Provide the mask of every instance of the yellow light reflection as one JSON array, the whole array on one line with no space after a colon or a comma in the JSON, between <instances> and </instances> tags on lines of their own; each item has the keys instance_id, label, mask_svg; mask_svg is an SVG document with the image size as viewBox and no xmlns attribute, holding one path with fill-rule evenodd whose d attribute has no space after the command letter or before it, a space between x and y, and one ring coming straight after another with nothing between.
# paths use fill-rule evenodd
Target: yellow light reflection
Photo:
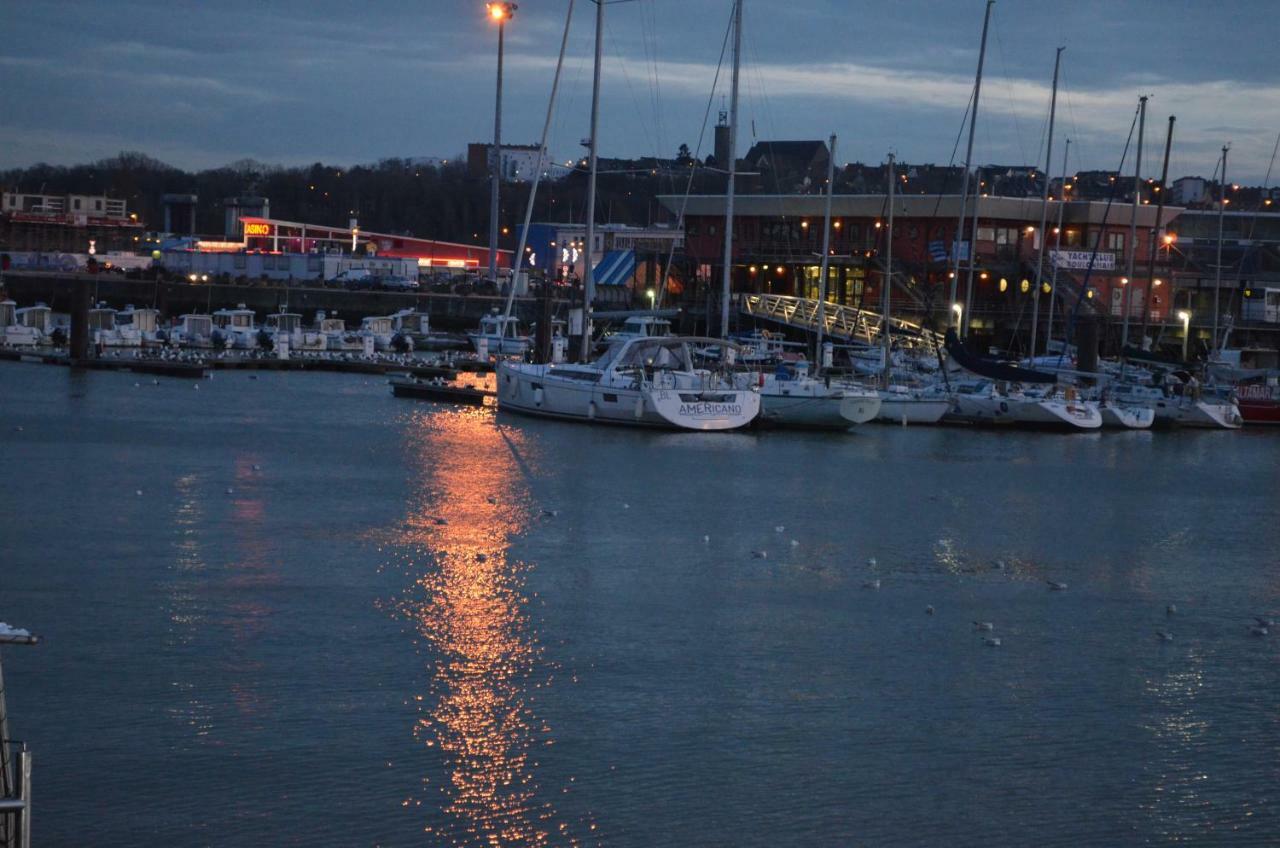
<instances>
[{"instance_id":1,"label":"yellow light reflection","mask_svg":"<svg viewBox=\"0 0 1280 848\"><path fill-rule=\"evenodd\" d=\"M526 607L524 564L508 558L508 539L526 529L532 512L519 461L524 442L520 430L496 428L489 410L450 411L424 406L409 423L409 451L420 488L397 542L415 584L401 610L413 620L435 664L429 694L416 696L422 711L414 733L423 744L441 750L449 782L440 788L439 810L424 829L441 845L517 845L578 844L555 819L554 809L538 794L536 748L552 744L548 728L533 715L531 691L548 682L536 679L539 655Z\"/></svg>"}]
</instances>

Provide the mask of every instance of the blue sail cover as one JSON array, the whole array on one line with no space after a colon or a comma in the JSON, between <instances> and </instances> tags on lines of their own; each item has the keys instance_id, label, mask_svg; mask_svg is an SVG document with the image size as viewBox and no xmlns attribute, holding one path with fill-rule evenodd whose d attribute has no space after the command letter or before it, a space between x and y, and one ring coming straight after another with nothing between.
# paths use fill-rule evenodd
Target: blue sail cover
<instances>
[{"instance_id":1,"label":"blue sail cover","mask_svg":"<svg viewBox=\"0 0 1280 848\"><path fill-rule=\"evenodd\" d=\"M626 285L631 279L635 272L636 263L635 252L630 249L620 251L609 251L595 267L593 273L595 284L603 286L619 286Z\"/></svg>"}]
</instances>

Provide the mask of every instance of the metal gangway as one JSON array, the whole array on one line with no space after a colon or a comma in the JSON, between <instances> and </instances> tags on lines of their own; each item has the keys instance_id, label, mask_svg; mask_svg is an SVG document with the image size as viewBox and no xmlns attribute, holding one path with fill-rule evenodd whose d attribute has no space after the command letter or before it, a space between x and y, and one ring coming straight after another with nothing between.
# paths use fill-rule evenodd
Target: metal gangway
<instances>
[{"instance_id":1,"label":"metal gangway","mask_svg":"<svg viewBox=\"0 0 1280 848\"><path fill-rule=\"evenodd\" d=\"M742 313L815 333L819 325L819 300L772 294L742 294L739 300L739 308ZM884 319L881 314L870 311L828 302L823 308L824 335L835 341L873 345L880 343ZM945 345L943 335L924 328L918 324L891 317L891 333L901 347L919 350L934 354Z\"/></svg>"}]
</instances>

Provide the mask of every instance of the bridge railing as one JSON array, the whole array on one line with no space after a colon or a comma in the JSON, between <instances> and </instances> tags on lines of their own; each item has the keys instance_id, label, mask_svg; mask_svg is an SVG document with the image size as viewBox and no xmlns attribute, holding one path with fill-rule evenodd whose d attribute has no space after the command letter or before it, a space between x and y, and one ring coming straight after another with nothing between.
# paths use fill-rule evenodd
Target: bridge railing
<instances>
[{"instance_id":1,"label":"bridge railing","mask_svg":"<svg viewBox=\"0 0 1280 848\"><path fill-rule=\"evenodd\" d=\"M739 308L743 313L810 331L817 331L819 324L819 300L772 294L745 294L740 297ZM881 314L840 304L826 303L822 311L823 333L835 340L875 344L880 341L884 319ZM934 352L944 344L943 336L912 322L891 318L891 328L901 344Z\"/></svg>"}]
</instances>

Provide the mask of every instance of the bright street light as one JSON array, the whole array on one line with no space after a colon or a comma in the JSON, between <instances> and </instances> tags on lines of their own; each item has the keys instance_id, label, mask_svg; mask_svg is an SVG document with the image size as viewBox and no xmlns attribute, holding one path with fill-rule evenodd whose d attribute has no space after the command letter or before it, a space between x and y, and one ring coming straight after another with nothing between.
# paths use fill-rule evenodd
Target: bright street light
<instances>
[{"instance_id":1,"label":"bright street light","mask_svg":"<svg viewBox=\"0 0 1280 848\"><path fill-rule=\"evenodd\" d=\"M502 178L501 116L502 110L503 57L505 26L517 9L517 4L509 2L488 2L486 6L488 18L498 25L498 46L494 130L494 140L491 152L492 161L491 174L489 259L489 279L493 282L497 282L498 270L498 240L500 189Z\"/></svg>"},{"instance_id":2,"label":"bright street light","mask_svg":"<svg viewBox=\"0 0 1280 848\"><path fill-rule=\"evenodd\" d=\"M1183 323L1184 335L1182 349L1182 357L1184 361L1187 359L1189 330L1189 323L1191 316L1190 310L1179 310L1176 315Z\"/></svg>"}]
</instances>

